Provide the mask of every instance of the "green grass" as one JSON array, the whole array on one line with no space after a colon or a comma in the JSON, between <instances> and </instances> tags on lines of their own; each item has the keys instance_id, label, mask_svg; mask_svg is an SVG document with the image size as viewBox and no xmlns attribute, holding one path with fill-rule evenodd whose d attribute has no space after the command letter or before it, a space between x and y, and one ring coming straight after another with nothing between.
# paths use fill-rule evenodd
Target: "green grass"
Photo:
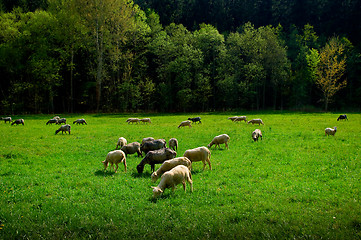
<instances>
[{"instance_id":1,"label":"green grass","mask_svg":"<svg viewBox=\"0 0 361 240\"><path fill-rule=\"evenodd\" d=\"M249 112L238 113L200 114L203 123L189 128L177 129L178 124L192 115L135 115L137 117L151 117L152 125L127 125L124 120L134 115L65 115L69 122L82 117L88 121L88 126L72 125L72 135L54 134L58 126L45 126L50 115L18 116L25 119L25 126L12 126L0 123L0 239L92 239L206 239L211 238L224 239L361 239L361 191L360 136L361 114L348 114L349 121L337 122L338 114L313 114L291 113L282 114ZM212 171L202 171L202 163L193 163L194 192L190 193L188 183L186 193L179 185L175 192L167 189L164 195L156 201L152 200L152 186L157 186L150 179L150 166L146 165L144 174L138 174L135 167L142 159L132 155L127 158L128 172L124 174L124 165L119 165L118 173L108 170L104 172L102 163L107 153L115 148L118 138L124 136L129 142L140 141L145 137L163 138L167 140L175 136L179 142L178 156L182 156L185 150L207 145L213 137L226 132L231 138L228 150L211 148ZM249 119L261 117L265 126L229 122L226 117L246 114ZM256 128L261 128L264 140L254 143L251 138L251 132ZM335 136L324 137L324 128L337 126L338 130Z\"/></svg>"}]
</instances>

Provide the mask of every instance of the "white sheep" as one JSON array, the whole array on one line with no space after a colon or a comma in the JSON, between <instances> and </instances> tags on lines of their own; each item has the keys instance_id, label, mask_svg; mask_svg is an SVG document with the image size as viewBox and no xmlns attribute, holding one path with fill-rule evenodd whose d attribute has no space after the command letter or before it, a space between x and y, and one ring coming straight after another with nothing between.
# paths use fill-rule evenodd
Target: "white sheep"
<instances>
[{"instance_id":1,"label":"white sheep","mask_svg":"<svg viewBox=\"0 0 361 240\"><path fill-rule=\"evenodd\" d=\"M58 120L56 124L59 124L57 125L62 124L66 124L66 118L62 118L58 119Z\"/></svg>"},{"instance_id":2,"label":"white sheep","mask_svg":"<svg viewBox=\"0 0 361 240\"><path fill-rule=\"evenodd\" d=\"M2 117L1 120L4 120L4 123L8 122L11 123L12 122L12 118L10 117Z\"/></svg>"},{"instance_id":3,"label":"white sheep","mask_svg":"<svg viewBox=\"0 0 361 240\"><path fill-rule=\"evenodd\" d=\"M139 122L146 123L152 123L150 118L144 118L139 120L141 121Z\"/></svg>"},{"instance_id":4,"label":"white sheep","mask_svg":"<svg viewBox=\"0 0 361 240\"><path fill-rule=\"evenodd\" d=\"M337 129L336 125L333 129L331 128L326 128L325 131L325 136L331 135L334 136L337 130Z\"/></svg>"},{"instance_id":5,"label":"white sheep","mask_svg":"<svg viewBox=\"0 0 361 240\"><path fill-rule=\"evenodd\" d=\"M118 140L116 147L117 150L119 146L121 148L123 146L127 145L127 141L124 137L120 137Z\"/></svg>"},{"instance_id":6,"label":"white sheep","mask_svg":"<svg viewBox=\"0 0 361 240\"><path fill-rule=\"evenodd\" d=\"M85 125L83 124L87 125L87 123L85 119L78 119L74 121L73 124L78 124L79 125L80 124Z\"/></svg>"},{"instance_id":7,"label":"white sheep","mask_svg":"<svg viewBox=\"0 0 361 240\"><path fill-rule=\"evenodd\" d=\"M164 192L166 188L172 188L172 191L174 191L177 185L182 183L184 191L186 192L186 180L190 185L190 191L193 192L193 185L192 176L190 170L186 167L182 165L178 165L169 171L166 172L162 175L161 180L157 187L152 187L153 189L153 198L157 198L159 196Z\"/></svg>"},{"instance_id":8,"label":"white sheep","mask_svg":"<svg viewBox=\"0 0 361 240\"><path fill-rule=\"evenodd\" d=\"M260 137L262 141L262 134L260 129L255 129L252 133L252 138L254 141L258 141L259 136Z\"/></svg>"},{"instance_id":9,"label":"white sheep","mask_svg":"<svg viewBox=\"0 0 361 240\"><path fill-rule=\"evenodd\" d=\"M228 117L228 120L234 121L237 117L238 119L238 116L233 116L235 117Z\"/></svg>"},{"instance_id":10,"label":"white sheep","mask_svg":"<svg viewBox=\"0 0 361 240\"><path fill-rule=\"evenodd\" d=\"M148 138L143 138L142 141L142 145L146 142L150 142L156 140L152 137L146 137Z\"/></svg>"},{"instance_id":11,"label":"white sheep","mask_svg":"<svg viewBox=\"0 0 361 240\"><path fill-rule=\"evenodd\" d=\"M118 168L118 164L122 162L124 163L125 171L126 172L127 172L127 168L126 159L125 153L121 150L115 150L108 153L105 160L101 162L104 164L104 171L107 169L109 162L115 171L116 174ZM113 164L117 165L115 170Z\"/></svg>"},{"instance_id":12,"label":"white sheep","mask_svg":"<svg viewBox=\"0 0 361 240\"><path fill-rule=\"evenodd\" d=\"M165 172L170 170L175 167L179 165L183 165L191 169L192 163L187 157L179 157L177 158L176 158L164 161L162 165L156 171L152 173L151 178L152 181L154 182Z\"/></svg>"},{"instance_id":13,"label":"white sheep","mask_svg":"<svg viewBox=\"0 0 361 240\"><path fill-rule=\"evenodd\" d=\"M259 124L260 126L260 124L264 125L263 121L260 119L253 119L247 122L249 123L247 124L252 123L252 125L255 124Z\"/></svg>"},{"instance_id":14,"label":"white sheep","mask_svg":"<svg viewBox=\"0 0 361 240\"><path fill-rule=\"evenodd\" d=\"M173 149L173 150L177 151L178 145L178 140L175 138L171 138L169 141L169 148Z\"/></svg>"},{"instance_id":15,"label":"white sheep","mask_svg":"<svg viewBox=\"0 0 361 240\"><path fill-rule=\"evenodd\" d=\"M140 121L140 119L136 118L129 118L125 121L129 123L127 124L131 123L134 124L132 123L137 123L137 125Z\"/></svg>"},{"instance_id":16,"label":"white sheep","mask_svg":"<svg viewBox=\"0 0 361 240\"><path fill-rule=\"evenodd\" d=\"M58 116L54 116L53 119L60 120L60 117Z\"/></svg>"},{"instance_id":17,"label":"white sheep","mask_svg":"<svg viewBox=\"0 0 361 240\"><path fill-rule=\"evenodd\" d=\"M220 149L220 144L225 144L225 146L228 150L228 143L230 139L230 137L226 134L223 134L219 135L213 138L213 140L209 143L207 147L210 148L211 148L214 144L216 149L217 145Z\"/></svg>"},{"instance_id":18,"label":"white sheep","mask_svg":"<svg viewBox=\"0 0 361 240\"><path fill-rule=\"evenodd\" d=\"M186 121L182 121L178 127L178 128L188 126L189 128L193 127L191 125L191 121L187 120Z\"/></svg>"},{"instance_id":19,"label":"white sheep","mask_svg":"<svg viewBox=\"0 0 361 240\"><path fill-rule=\"evenodd\" d=\"M186 150L183 156L188 158L192 163L195 162L202 161L203 163L203 170L204 170L206 166L206 161L208 164L211 171L212 169L210 159L211 153L208 148L207 148L203 146L198 148L190 149Z\"/></svg>"},{"instance_id":20,"label":"white sheep","mask_svg":"<svg viewBox=\"0 0 361 240\"><path fill-rule=\"evenodd\" d=\"M245 122L247 121L247 117L245 116L241 116L236 118L232 121L234 122L246 121Z\"/></svg>"},{"instance_id":21,"label":"white sheep","mask_svg":"<svg viewBox=\"0 0 361 240\"><path fill-rule=\"evenodd\" d=\"M71 126L68 124L65 125L62 125L59 129L55 131L55 136L58 132L62 131L62 135L64 131L66 134L68 131L70 135L71 130Z\"/></svg>"},{"instance_id":22,"label":"white sheep","mask_svg":"<svg viewBox=\"0 0 361 240\"><path fill-rule=\"evenodd\" d=\"M24 119L18 119L14 121L10 124L12 125L16 124L17 125L21 124L24 125Z\"/></svg>"}]
</instances>

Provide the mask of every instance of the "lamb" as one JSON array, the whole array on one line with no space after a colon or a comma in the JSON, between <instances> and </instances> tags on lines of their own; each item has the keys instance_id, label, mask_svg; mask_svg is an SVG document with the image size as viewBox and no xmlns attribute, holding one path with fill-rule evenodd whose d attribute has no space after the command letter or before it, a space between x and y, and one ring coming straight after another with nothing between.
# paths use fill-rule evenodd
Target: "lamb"
<instances>
[{"instance_id":1,"label":"lamb","mask_svg":"<svg viewBox=\"0 0 361 240\"><path fill-rule=\"evenodd\" d=\"M254 141L258 141L259 136L260 137L262 141L262 134L260 129L255 129L252 133L252 138Z\"/></svg>"},{"instance_id":2,"label":"lamb","mask_svg":"<svg viewBox=\"0 0 361 240\"><path fill-rule=\"evenodd\" d=\"M246 121L245 122L247 121L247 117L245 116L241 116L236 118L232 121L234 122Z\"/></svg>"},{"instance_id":3,"label":"lamb","mask_svg":"<svg viewBox=\"0 0 361 240\"><path fill-rule=\"evenodd\" d=\"M130 143L121 147L121 149L126 155L127 156L128 154L132 154L137 153L139 158L140 155L142 158L142 154L140 150L140 143L136 142L131 142L133 143Z\"/></svg>"},{"instance_id":4,"label":"lamb","mask_svg":"<svg viewBox=\"0 0 361 240\"><path fill-rule=\"evenodd\" d=\"M134 124L132 123L137 123L137 125L140 121L140 119L136 118L129 118L125 121L129 123L127 124L131 123Z\"/></svg>"},{"instance_id":5,"label":"lamb","mask_svg":"<svg viewBox=\"0 0 361 240\"><path fill-rule=\"evenodd\" d=\"M146 137L148 138L143 138L142 140L142 144L145 144L143 143L153 141L156 140L152 137Z\"/></svg>"},{"instance_id":6,"label":"lamb","mask_svg":"<svg viewBox=\"0 0 361 240\"><path fill-rule=\"evenodd\" d=\"M16 124L17 125L21 124L24 125L24 119L18 119L14 121L10 124L12 125Z\"/></svg>"},{"instance_id":7,"label":"lamb","mask_svg":"<svg viewBox=\"0 0 361 240\"><path fill-rule=\"evenodd\" d=\"M144 152L146 155L149 151L156 150L167 147L166 146L166 141L163 139L155 139L157 140L149 141L148 141L141 145L140 148L141 152Z\"/></svg>"},{"instance_id":8,"label":"lamb","mask_svg":"<svg viewBox=\"0 0 361 240\"><path fill-rule=\"evenodd\" d=\"M234 121L237 117L238 119L238 116L233 116L235 117L228 117L228 120Z\"/></svg>"},{"instance_id":9,"label":"lamb","mask_svg":"<svg viewBox=\"0 0 361 240\"><path fill-rule=\"evenodd\" d=\"M172 188L172 191L174 191L176 187L177 184L178 186L181 182L182 183L184 191L186 191L186 180L190 185L190 191L193 192L193 183L191 174L190 170L186 167L182 165L180 165L175 167L169 171L166 172L162 175L161 180L157 187L152 187L153 189L153 198L157 198L158 197L163 193L166 188Z\"/></svg>"},{"instance_id":10,"label":"lamb","mask_svg":"<svg viewBox=\"0 0 361 240\"><path fill-rule=\"evenodd\" d=\"M186 121L182 121L178 127L178 128L188 126L189 128L193 127L191 125L191 121L187 120Z\"/></svg>"},{"instance_id":11,"label":"lamb","mask_svg":"<svg viewBox=\"0 0 361 240\"><path fill-rule=\"evenodd\" d=\"M211 153L208 148L204 147L200 147L192 149L186 150L183 156L189 159L192 163L195 162L202 161L203 163L203 170L205 169L206 163L207 162L209 166L210 170L212 170L210 159Z\"/></svg>"},{"instance_id":12,"label":"lamb","mask_svg":"<svg viewBox=\"0 0 361 240\"><path fill-rule=\"evenodd\" d=\"M198 123L196 122L201 123L202 123L201 120L201 118L200 117L197 117L193 118L188 118L188 120L190 120L194 123Z\"/></svg>"},{"instance_id":13,"label":"lamb","mask_svg":"<svg viewBox=\"0 0 361 240\"><path fill-rule=\"evenodd\" d=\"M150 118L144 118L139 120L141 121L139 122L146 123L152 123Z\"/></svg>"},{"instance_id":14,"label":"lamb","mask_svg":"<svg viewBox=\"0 0 361 240\"><path fill-rule=\"evenodd\" d=\"M214 144L216 149L217 145L220 149L220 144L225 144L225 146L228 150L228 143L230 139L230 137L226 134L223 134L219 135L213 138L213 140L209 143L207 147L210 148L211 148Z\"/></svg>"},{"instance_id":15,"label":"lamb","mask_svg":"<svg viewBox=\"0 0 361 240\"><path fill-rule=\"evenodd\" d=\"M58 122L58 120L53 118L53 119L48 120L48 123L47 121L46 125L55 123L56 125Z\"/></svg>"},{"instance_id":16,"label":"lamb","mask_svg":"<svg viewBox=\"0 0 361 240\"><path fill-rule=\"evenodd\" d=\"M160 168L153 172L151 176L151 180L154 182L165 172L170 170L175 167L179 165L183 165L191 169L192 163L188 158L184 157L177 157L179 158L175 158L168 160L164 161Z\"/></svg>"},{"instance_id":17,"label":"lamb","mask_svg":"<svg viewBox=\"0 0 361 240\"><path fill-rule=\"evenodd\" d=\"M177 151L178 145L178 140L175 138L171 138L169 141L169 148L171 148L173 150Z\"/></svg>"},{"instance_id":18,"label":"lamb","mask_svg":"<svg viewBox=\"0 0 361 240\"><path fill-rule=\"evenodd\" d=\"M66 118L62 118L58 119L57 123L55 124L66 124Z\"/></svg>"},{"instance_id":19,"label":"lamb","mask_svg":"<svg viewBox=\"0 0 361 240\"><path fill-rule=\"evenodd\" d=\"M8 121L10 124L12 122L12 118L10 117L3 117L0 119L5 121L3 122L6 123Z\"/></svg>"},{"instance_id":20,"label":"lamb","mask_svg":"<svg viewBox=\"0 0 361 240\"><path fill-rule=\"evenodd\" d=\"M74 121L73 124L78 124L79 125L80 124L85 125L83 124L87 125L87 123L85 119L78 119Z\"/></svg>"},{"instance_id":21,"label":"lamb","mask_svg":"<svg viewBox=\"0 0 361 240\"><path fill-rule=\"evenodd\" d=\"M347 116L345 113L344 115L340 115L337 119L337 121L342 120L348 120Z\"/></svg>"},{"instance_id":22,"label":"lamb","mask_svg":"<svg viewBox=\"0 0 361 240\"><path fill-rule=\"evenodd\" d=\"M127 168L126 159L125 153L121 150L115 150L108 153L105 160L101 162L104 164L104 171L106 170L109 164L109 162L115 171L116 174L118 168L118 164L124 162L125 172L127 172ZM116 169L114 169L114 164L116 165Z\"/></svg>"},{"instance_id":23,"label":"lamb","mask_svg":"<svg viewBox=\"0 0 361 240\"><path fill-rule=\"evenodd\" d=\"M164 162L166 160L171 159L176 157L176 152L168 148L164 148L156 150L153 151L149 151L145 156L141 162L137 165L137 169L138 173L142 173L144 169L145 164L147 164L151 165L151 171L154 172L155 164L160 164Z\"/></svg>"},{"instance_id":24,"label":"lamb","mask_svg":"<svg viewBox=\"0 0 361 240\"><path fill-rule=\"evenodd\" d=\"M120 137L118 140L116 147L117 150L119 146L120 148L126 145L127 145L127 141L124 137Z\"/></svg>"},{"instance_id":25,"label":"lamb","mask_svg":"<svg viewBox=\"0 0 361 240\"><path fill-rule=\"evenodd\" d=\"M252 123L252 125L255 124L259 124L260 126L260 124L264 125L263 121L260 119L253 119L247 122L249 123L247 124Z\"/></svg>"},{"instance_id":26,"label":"lamb","mask_svg":"<svg viewBox=\"0 0 361 240\"><path fill-rule=\"evenodd\" d=\"M62 135L64 131L66 134L68 131L70 135L71 130L71 126L68 124L65 125L62 125L59 129L55 131L55 135L61 131L62 131Z\"/></svg>"},{"instance_id":27,"label":"lamb","mask_svg":"<svg viewBox=\"0 0 361 240\"><path fill-rule=\"evenodd\" d=\"M334 136L337 130L337 129L336 125L333 129L331 128L326 128L325 131L325 136L329 136L330 135Z\"/></svg>"}]
</instances>

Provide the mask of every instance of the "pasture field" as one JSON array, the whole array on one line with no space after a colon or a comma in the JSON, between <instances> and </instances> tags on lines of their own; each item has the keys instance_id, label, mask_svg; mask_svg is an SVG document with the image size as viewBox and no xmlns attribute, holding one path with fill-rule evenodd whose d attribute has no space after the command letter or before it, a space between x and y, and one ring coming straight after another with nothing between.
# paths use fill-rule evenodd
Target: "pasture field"
<instances>
[{"instance_id":1,"label":"pasture field","mask_svg":"<svg viewBox=\"0 0 361 240\"><path fill-rule=\"evenodd\" d=\"M0 122L0 239L201 239L361 239L361 165L360 152L361 114L348 114L349 121L336 121L339 114L331 113L276 113L258 112L236 113L224 113L127 115L123 114L101 115L61 115L71 122L79 118L86 118L88 125L72 125L71 135L54 134L58 126L44 124L53 116L47 115L15 116L25 118L25 125L13 126ZM202 162L194 163L192 172L194 192L190 193L188 183L186 193L180 184L174 192L168 189L158 200L153 200L151 186L157 186L150 179L150 166L146 165L143 175L136 172L136 165L142 160L134 154L127 157L128 172L124 173L124 167L121 163L116 174L108 168L104 173L102 162L109 151L114 150L119 137L125 137L128 142L140 141L145 137L163 138L168 140L173 137L179 140L178 156L182 156L185 150L207 145L213 137L226 132L230 137L229 149L211 149L212 172L208 167L202 172ZM247 115L248 119L262 118L266 125L253 125L242 122L234 123L226 118L235 115ZM177 128L180 122L194 116L202 116L202 124L194 124L192 128ZM128 124L124 121L129 117L151 117L152 124ZM263 133L263 140L253 143L250 132L259 127ZM324 128L334 126L338 129L335 136L324 136Z\"/></svg>"}]
</instances>

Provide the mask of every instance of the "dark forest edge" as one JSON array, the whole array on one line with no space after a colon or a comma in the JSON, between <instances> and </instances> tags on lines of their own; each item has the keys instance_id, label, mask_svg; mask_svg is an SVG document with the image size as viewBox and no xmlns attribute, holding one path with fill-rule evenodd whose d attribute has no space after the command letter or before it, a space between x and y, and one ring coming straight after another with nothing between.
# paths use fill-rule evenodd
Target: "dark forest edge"
<instances>
[{"instance_id":1,"label":"dark forest edge","mask_svg":"<svg viewBox=\"0 0 361 240\"><path fill-rule=\"evenodd\" d=\"M20 1L16 5L12 1L0 0L0 76L0 113L5 114L72 112L200 112L247 110L291 110L308 112L353 110L359 112L361 104L361 81L360 26L354 24L361 21L360 1L327 1L324 7L320 9L319 2L303 3L299 1L260 1L252 4L245 1L203 1L178 1L172 6L166 1L146 1L104 0L102 5L97 5L97 1L67 0ZM332 64L333 71L324 70Z\"/></svg>"}]
</instances>

